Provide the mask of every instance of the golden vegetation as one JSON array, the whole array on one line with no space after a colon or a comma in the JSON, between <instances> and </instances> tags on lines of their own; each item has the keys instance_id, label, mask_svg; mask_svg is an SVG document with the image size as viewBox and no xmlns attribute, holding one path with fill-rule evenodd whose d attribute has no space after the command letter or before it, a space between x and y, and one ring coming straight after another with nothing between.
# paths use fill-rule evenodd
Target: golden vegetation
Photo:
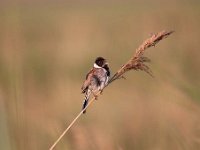
<instances>
[{"instance_id":1,"label":"golden vegetation","mask_svg":"<svg viewBox=\"0 0 200 150\"><path fill-rule=\"evenodd\" d=\"M200 12L199 1L169 1L163 6L164 1L155 0L150 2L144 1L125 2L91 1L77 3L73 2L48 1L15 1L1 2L0 17L0 103L0 149L33 150L48 149L49 147L71 121L81 108L83 97L80 90L81 85L96 56L105 56L109 62L113 72L131 56L134 48L150 34L165 29L174 29L177 33L149 51L145 55L153 60L150 64L156 78L151 78L142 72L129 72L126 76L127 80L120 80L106 89L101 97L90 109L85 117L81 117L69 133L61 140L56 149L90 150L100 149L119 150L135 149L144 150L180 150L198 150L200 146L200 118L199 92L200 82L199 58Z\"/></svg>"}]
</instances>

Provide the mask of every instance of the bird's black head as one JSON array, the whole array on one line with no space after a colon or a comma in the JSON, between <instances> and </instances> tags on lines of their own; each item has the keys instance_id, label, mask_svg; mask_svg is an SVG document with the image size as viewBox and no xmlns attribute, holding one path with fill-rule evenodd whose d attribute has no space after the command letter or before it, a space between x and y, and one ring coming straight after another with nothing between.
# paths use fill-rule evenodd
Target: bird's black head
<instances>
[{"instance_id":1,"label":"bird's black head","mask_svg":"<svg viewBox=\"0 0 200 150\"><path fill-rule=\"evenodd\" d=\"M97 57L95 61L95 64L100 67L104 67L105 66L107 62L105 61L107 60L102 57Z\"/></svg>"}]
</instances>

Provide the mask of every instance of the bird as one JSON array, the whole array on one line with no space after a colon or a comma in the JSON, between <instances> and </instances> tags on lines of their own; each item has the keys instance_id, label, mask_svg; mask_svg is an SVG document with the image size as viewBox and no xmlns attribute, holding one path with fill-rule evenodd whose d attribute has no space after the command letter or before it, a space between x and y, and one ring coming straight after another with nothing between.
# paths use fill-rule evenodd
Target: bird
<instances>
[{"instance_id":1,"label":"bird","mask_svg":"<svg viewBox=\"0 0 200 150\"><path fill-rule=\"evenodd\" d=\"M101 94L104 88L107 84L110 76L110 72L109 65L106 59L102 57L97 57L95 60L94 65L93 63L93 68L87 73L86 78L81 88L83 94L84 92L85 96L83 103L82 110L86 107L90 98L90 97L92 93L96 100L97 99L97 95L96 95L100 90ZM86 112L86 110L84 110L83 113L84 115Z\"/></svg>"}]
</instances>

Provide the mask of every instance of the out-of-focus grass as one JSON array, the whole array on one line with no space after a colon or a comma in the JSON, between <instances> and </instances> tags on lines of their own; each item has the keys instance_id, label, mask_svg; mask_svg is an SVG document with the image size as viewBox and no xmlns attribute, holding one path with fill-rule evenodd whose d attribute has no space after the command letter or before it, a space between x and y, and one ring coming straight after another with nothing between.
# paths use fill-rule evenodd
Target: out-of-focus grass
<instances>
[{"instance_id":1,"label":"out-of-focus grass","mask_svg":"<svg viewBox=\"0 0 200 150\"><path fill-rule=\"evenodd\" d=\"M1 2L0 17L0 120L0 149L16 149L23 150L48 149L49 147L80 110L83 97L80 93L80 88L87 72L90 68L96 56L103 56L107 58L113 72L129 58L137 47L151 32L156 32L165 29L174 29L176 33L153 48L147 51L146 55L152 59L151 67L154 73L155 79L142 72L131 72L127 74L127 80L119 80L105 90L102 96L75 125L72 129L58 145L57 149L73 149L77 150L100 149L129 149L176 150L181 149L198 150L200 146L200 108L199 104L200 74L199 66L200 62L199 56L200 14L200 8L199 1L193 0L189 2L178 0L148 2L144 1L119 1L115 2L109 1L89 1L85 2L61 1L19 1Z\"/></svg>"}]
</instances>

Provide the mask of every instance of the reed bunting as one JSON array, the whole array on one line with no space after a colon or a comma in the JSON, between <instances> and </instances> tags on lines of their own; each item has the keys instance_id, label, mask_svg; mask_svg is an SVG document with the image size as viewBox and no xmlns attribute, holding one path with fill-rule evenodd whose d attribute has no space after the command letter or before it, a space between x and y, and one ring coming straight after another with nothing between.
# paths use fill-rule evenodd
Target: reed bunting
<instances>
[{"instance_id":1,"label":"reed bunting","mask_svg":"<svg viewBox=\"0 0 200 150\"><path fill-rule=\"evenodd\" d=\"M100 91L102 92L103 88L107 85L109 77L110 77L110 72L108 64L106 60L102 57L97 57L94 63L93 67L86 76L86 79L83 84L81 90L82 88L82 93L85 93L85 98L83 103L82 110L85 109L85 108L87 105L91 94L93 94L95 98L97 98L96 94ZM86 110L84 110L83 113L86 113Z\"/></svg>"}]
</instances>

